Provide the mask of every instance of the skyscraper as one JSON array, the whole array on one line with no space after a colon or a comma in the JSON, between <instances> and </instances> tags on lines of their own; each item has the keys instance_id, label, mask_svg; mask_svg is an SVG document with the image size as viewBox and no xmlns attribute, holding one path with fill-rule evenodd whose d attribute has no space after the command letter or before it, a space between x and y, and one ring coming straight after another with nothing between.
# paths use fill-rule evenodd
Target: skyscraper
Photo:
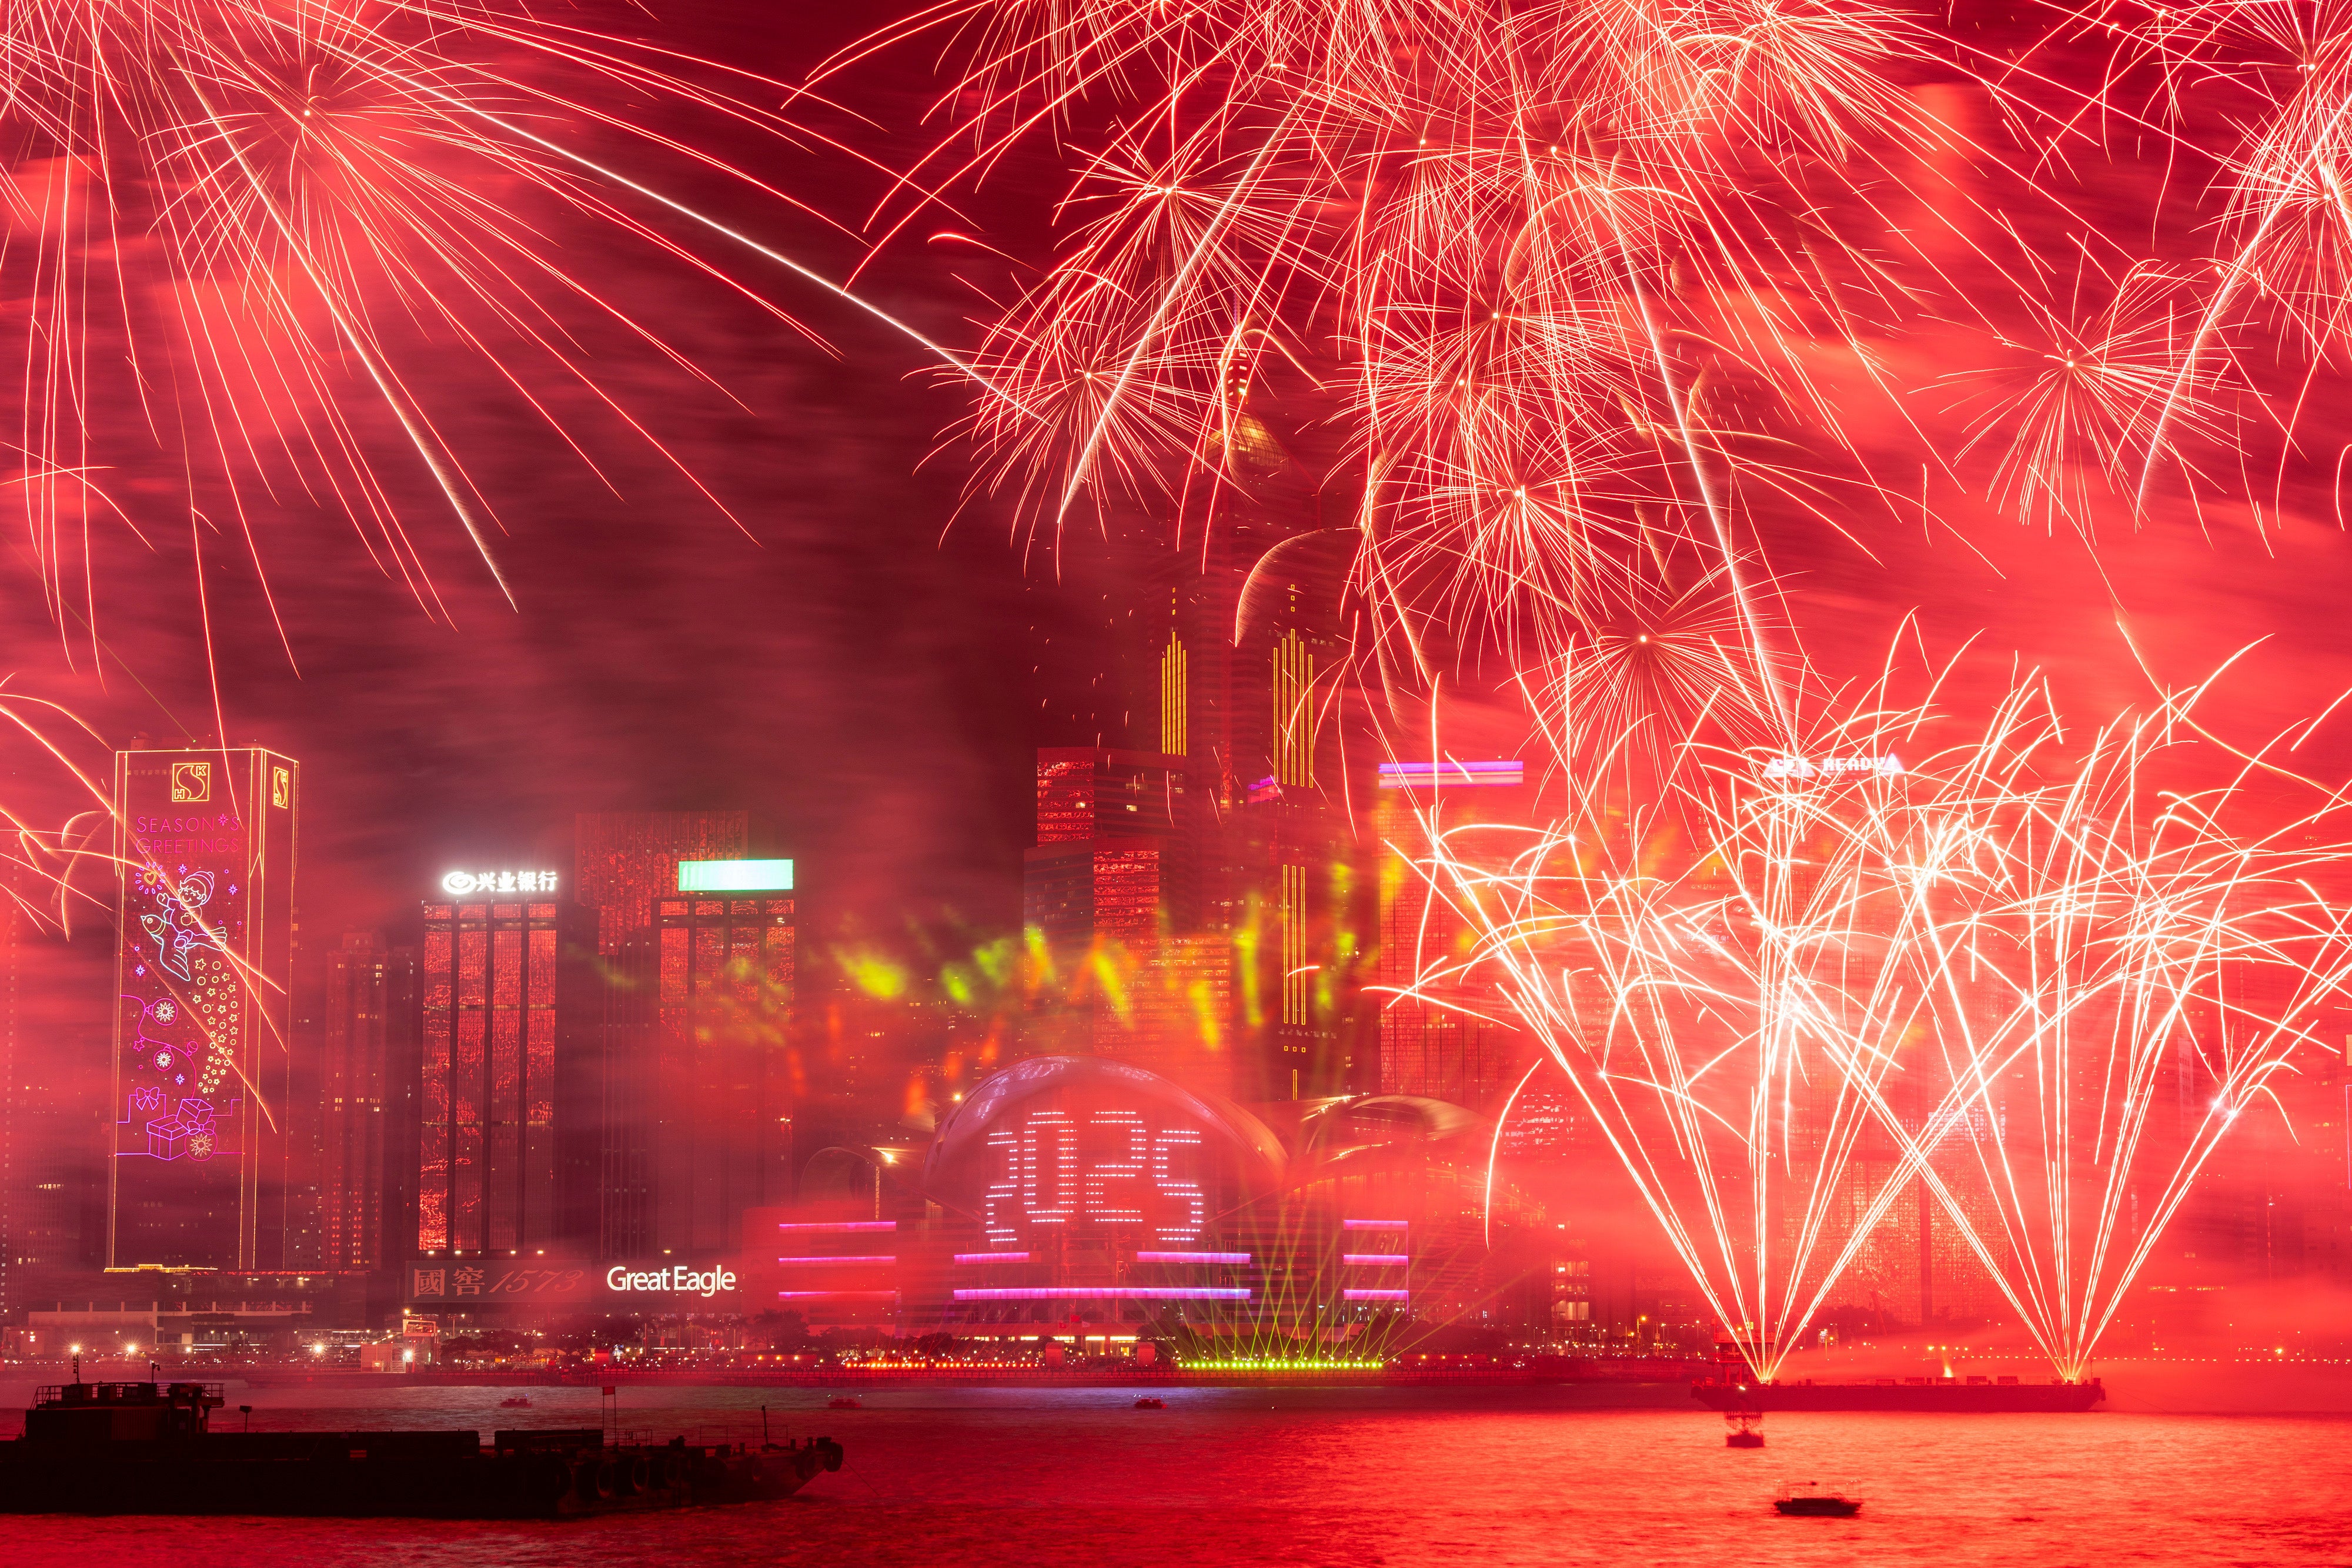
<instances>
[{"instance_id":1,"label":"skyscraper","mask_svg":"<svg viewBox=\"0 0 2352 1568\"><path fill-rule=\"evenodd\" d=\"M603 1018L602 981L594 967L595 916L560 894L555 873L453 873L442 883L446 898L425 904L418 978L422 1003L414 1247L421 1254L530 1251L593 1239L598 1158L596 1051Z\"/></svg>"},{"instance_id":2,"label":"skyscraper","mask_svg":"<svg viewBox=\"0 0 2352 1568\"><path fill-rule=\"evenodd\" d=\"M1101 937L1139 947L1161 931L1190 925L1196 913L1196 821L1182 758L1162 754L1079 748L1050 748L1038 751L1036 844L1024 853L1024 924L1043 932L1048 945L1077 955Z\"/></svg>"},{"instance_id":3,"label":"skyscraper","mask_svg":"<svg viewBox=\"0 0 2352 1568\"><path fill-rule=\"evenodd\" d=\"M680 862L672 895L654 900L652 925L624 941L611 1001L604 1071L600 1255L615 1260L731 1252L740 1245L744 1209L786 1202L792 1195L787 1058L796 963L793 862L773 861Z\"/></svg>"},{"instance_id":4,"label":"skyscraper","mask_svg":"<svg viewBox=\"0 0 2352 1568\"><path fill-rule=\"evenodd\" d=\"M331 1271L385 1268L406 1255L407 1239L398 1233L396 1199L406 1185L391 1179L401 1159L404 1098L397 1093L396 1064L415 1056L404 1037L414 1026L417 954L413 947L388 947L376 932L348 933L326 962L319 1067L319 1228L321 1267Z\"/></svg>"},{"instance_id":5,"label":"skyscraper","mask_svg":"<svg viewBox=\"0 0 2352 1568\"><path fill-rule=\"evenodd\" d=\"M258 748L121 751L115 764L115 845L118 872L117 1006L109 1126L107 1260L110 1268L152 1264L238 1270L278 1267L283 1262L282 1207L264 1186L283 1166L284 1096L290 1065L289 1016L299 767L290 759Z\"/></svg>"},{"instance_id":6,"label":"skyscraper","mask_svg":"<svg viewBox=\"0 0 2352 1568\"><path fill-rule=\"evenodd\" d=\"M1051 747L1038 752L1036 845L1024 852L1024 925L1043 938L1058 982L1038 1003L1052 1017L1029 1031L1032 1045L1040 1050L1093 1051L1136 1061L1199 1087L1223 1091L1231 1084L1232 943L1222 930L1202 930L1201 873L1204 818L1183 758L1171 754Z\"/></svg>"},{"instance_id":7,"label":"skyscraper","mask_svg":"<svg viewBox=\"0 0 2352 1568\"><path fill-rule=\"evenodd\" d=\"M1357 930L1365 911L1339 762L1341 643L1335 622L1346 560L1335 536L1299 532L1296 514L1253 505L1162 565L1165 612L1139 627L1143 679L1130 685L1158 692L1133 727L1187 760L1195 788L1194 929L1224 935L1231 947L1225 1055L1235 1092L1258 1099L1339 1093L1358 1086L1353 1045L1355 963L1368 946Z\"/></svg>"},{"instance_id":8,"label":"skyscraper","mask_svg":"<svg viewBox=\"0 0 2352 1568\"><path fill-rule=\"evenodd\" d=\"M624 940L652 925L654 900L677 893L676 868L681 862L736 860L754 852L758 825L748 811L580 813L576 819L573 898L598 913L597 952L608 957L619 954Z\"/></svg>"}]
</instances>

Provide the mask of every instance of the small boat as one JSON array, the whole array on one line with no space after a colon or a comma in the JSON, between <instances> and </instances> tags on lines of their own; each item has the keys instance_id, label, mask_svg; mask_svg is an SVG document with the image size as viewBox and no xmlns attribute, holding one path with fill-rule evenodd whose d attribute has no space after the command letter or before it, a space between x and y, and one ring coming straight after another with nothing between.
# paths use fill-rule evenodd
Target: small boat
<instances>
[{"instance_id":1,"label":"small boat","mask_svg":"<svg viewBox=\"0 0 2352 1568\"><path fill-rule=\"evenodd\" d=\"M1142 1396L1134 1400L1134 1408L1140 1410L1145 1409L1165 1409L1165 1400L1157 1397Z\"/></svg>"},{"instance_id":2,"label":"small boat","mask_svg":"<svg viewBox=\"0 0 2352 1568\"><path fill-rule=\"evenodd\" d=\"M1762 1416L1760 1412L1743 1410L1726 1414L1727 1422L1731 1427L1726 1437L1727 1446L1735 1448L1761 1448L1766 1443L1760 1428Z\"/></svg>"},{"instance_id":3,"label":"small boat","mask_svg":"<svg viewBox=\"0 0 2352 1568\"><path fill-rule=\"evenodd\" d=\"M1807 1482L1797 1488L1785 1488L1773 1505L1779 1514L1792 1517L1852 1517L1861 1511L1862 1501L1821 1490L1818 1482Z\"/></svg>"},{"instance_id":4,"label":"small boat","mask_svg":"<svg viewBox=\"0 0 2352 1568\"><path fill-rule=\"evenodd\" d=\"M499 1402L499 1408L530 1408L531 1400L527 1396L517 1396L505 1398Z\"/></svg>"},{"instance_id":5,"label":"small boat","mask_svg":"<svg viewBox=\"0 0 2352 1568\"><path fill-rule=\"evenodd\" d=\"M862 1408L862 1401L856 1397L844 1396L832 1398L828 1404L828 1408L834 1410L856 1410Z\"/></svg>"}]
</instances>

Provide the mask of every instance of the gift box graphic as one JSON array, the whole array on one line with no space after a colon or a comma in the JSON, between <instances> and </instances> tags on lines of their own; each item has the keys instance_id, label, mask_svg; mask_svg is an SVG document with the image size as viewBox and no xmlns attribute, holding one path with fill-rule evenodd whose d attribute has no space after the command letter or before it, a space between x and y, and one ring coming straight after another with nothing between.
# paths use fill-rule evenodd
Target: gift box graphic
<instances>
[{"instance_id":1,"label":"gift box graphic","mask_svg":"<svg viewBox=\"0 0 2352 1568\"><path fill-rule=\"evenodd\" d=\"M147 1124L148 1152L153 1157L168 1160L184 1157L200 1162L210 1158L217 1147L215 1109L207 1101L194 1097L181 1098L172 1116L150 1121Z\"/></svg>"}]
</instances>

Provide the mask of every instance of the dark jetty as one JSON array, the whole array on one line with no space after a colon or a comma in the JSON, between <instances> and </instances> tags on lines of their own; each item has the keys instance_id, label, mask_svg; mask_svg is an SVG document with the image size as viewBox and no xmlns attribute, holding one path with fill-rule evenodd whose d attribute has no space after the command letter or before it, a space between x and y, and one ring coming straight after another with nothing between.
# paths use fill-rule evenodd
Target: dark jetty
<instances>
[{"instance_id":1,"label":"dark jetty","mask_svg":"<svg viewBox=\"0 0 2352 1568\"><path fill-rule=\"evenodd\" d=\"M1969 1379L1884 1379L1868 1382L1742 1382L1720 1379L1694 1382L1691 1394L1696 1401L1718 1411L1926 1411L1955 1414L2084 1412L2105 1400L2100 1381L2027 1383L2013 1378Z\"/></svg>"},{"instance_id":2,"label":"dark jetty","mask_svg":"<svg viewBox=\"0 0 2352 1568\"><path fill-rule=\"evenodd\" d=\"M786 1497L823 1471L839 1469L844 1450L828 1437L796 1444L610 1445L600 1429L500 1430L487 1448L473 1431L213 1432L208 1417L223 1402L221 1385L199 1383L79 1383L39 1388L20 1439L0 1443L0 1512L516 1518L576 1516Z\"/></svg>"}]
</instances>

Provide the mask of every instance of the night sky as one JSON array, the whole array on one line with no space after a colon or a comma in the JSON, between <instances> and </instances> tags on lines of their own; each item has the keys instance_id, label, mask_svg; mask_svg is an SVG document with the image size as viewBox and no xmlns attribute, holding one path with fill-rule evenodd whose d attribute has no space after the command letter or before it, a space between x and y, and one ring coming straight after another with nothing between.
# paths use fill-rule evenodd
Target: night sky
<instances>
[{"instance_id":1,"label":"night sky","mask_svg":"<svg viewBox=\"0 0 2352 1568\"><path fill-rule=\"evenodd\" d=\"M724 289L618 235L576 223L562 245L709 378L701 385L614 334L588 340L602 382L709 486L734 521L577 388L552 387L560 413L613 480L608 488L476 362L412 344L411 371L505 528L493 545L519 601L509 608L388 419L353 398L381 444L378 465L433 574L438 613L373 561L348 521L283 484L254 507L267 598L232 518L218 518L200 541L226 736L295 754L307 767L300 899L312 931L397 920L446 865L560 860L577 810L750 808L772 823L816 913L875 928L947 915L998 927L1018 920L1018 859L1031 805L1024 754L1037 742L1041 663L1066 656L1053 631L1078 604L1043 555L1024 561L985 502L964 507L955 454L924 463L959 408L908 344L790 278L738 268L831 343L830 355ZM111 745L215 732L196 577L178 481L160 456L148 470L115 484L151 546L118 521L90 520L91 583L72 589L59 637L21 531L10 559L13 690L61 702ZM704 5L670 15L686 47L789 78L828 42L797 21L747 41L738 8ZM839 277L857 260L856 247L807 217L712 183L713 206ZM951 336L960 305L943 268L920 255L866 284L869 297ZM855 205L856 183L762 141L795 193ZM47 772L24 769L21 809L37 822L71 802ZM94 602L101 657L94 668L84 619ZM85 736L70 745L86 767L101 754Z\"/></svg>"},{"instance_id":2,"label":"night sky","mask_svg":"<svg viewBox=\"0 0 2352 1568\"><path fill-rule=\"evenodd\" d=\"M748 807L772 821L822 925L884 931L938 918L1000 927L1017 918L1018 852L1030 830L1029 749L1118 735L1098 638L1133 560L1081 519L1059 540L1024 533L996 497L966 495L967 457L947 431L969 405L911 344L789 277L667 225L831 343L830 354L724 288L617 233L573 220L553 236L603 292L622 298L709 379L697 382L608 327L580 325L597 377L735 515L732 520L577 387L548 383L554 410L611 479L609 487L474 360L420 339L399 346L408 371L499 517L494 547L520 602L509 609L382 412L352 401L432 575L437 611L373 561L346 520L278 472L246 487L268 596L219 494L201 495L203 571L226 736L292 752L309 769L300 900L314 932L395 920L446 864L558 856L578 810ZM1879 497L1775 522L1772 555L1809 652L1834 676L1869 673L1909 612L1938 658L1976 638L1971 664L1990 680L2018 663L2053 671L2066 698L2102 714L2150 695L2116 630L2116 604L2162 680L2182 684L2263 638L2208 713L2232 744L2255 745L2352 682L2339 627L2347 543L2322 486L2284 492L2283 517L2258 530L2245 507L2165 506L2138 528L2118 517L2094 554L2071 532L2021 526L1920 465L1882 398L1857 374L1826 368L1854 428L1885 428ZM60 632L20 531L9 557L12 690L63 703L110 745L215 730L184 483L160 452L128 443L109 482L135 521L87 517L88 556L69 549ZM1005 268L915 224L858 280L867 298L947 341L966 342ZM664 41L788 81L879 17L851 7L746 28L740 7L665 5ZM669 188L839 278L860 250L841 230L708 174L676 174ZM882 190L873 168L746 134L720 150L852 228ZM803 105L802 113L888 164L921 146L926 60L919 48L854 78L878 129ZM951 217L961 231L1018 254L1040 249L1042 175L1013 165ZM1931 390L1959 351L1929 326L1893 348L1889 380ZM38 824L72 807L44 767L19 773L19 809ZM1959 394L1928 391L1915 404L1962 422ZM2305 446L2325 446L2332 412L2306 410ZM1927 487L1937 521L1895 497ZM2093 201L2099 172L2078 169L2074 193ZM2326 737L2305 753L2314 768L2333 766Z\"/></svg>"}]
</instances>

